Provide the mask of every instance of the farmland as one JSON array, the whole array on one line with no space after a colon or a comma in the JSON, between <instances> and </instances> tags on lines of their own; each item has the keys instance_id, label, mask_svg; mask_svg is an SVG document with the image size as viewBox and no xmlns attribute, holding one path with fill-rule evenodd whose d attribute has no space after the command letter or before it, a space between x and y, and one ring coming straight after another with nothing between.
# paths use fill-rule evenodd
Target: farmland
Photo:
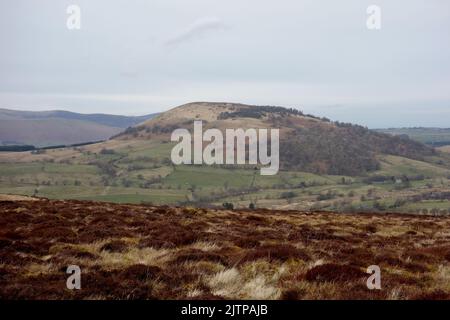
<instances>
[{"instance_id":1,"label":"farmland","mask_svg":"<svg viewBox=\"0 0 450 320\"><path fill-rule=\"evenodd\" d=\"M163 113L104 142L74 147L23 152L0 152L0 192L7 194L31 195L55 199L93 200L117 203L183 205L198 207L210 207L265 208L289 210L321 210L339 212L389 212L448 214L450 209L450 154L403 137L395 137L369 130L360 126L336 122L304 114L291 108L220 103L189 103ZM233 128L250 125L256 128L281 128L280 170L275 176L260 176L260 167L248 165L174 165L171 160L171 151L175 144L169 140L173 128L189 128L195 119L205 119L205 128Z\"/></svg>"},{"instance_id":2,"label":"farmland","mask_svg":"<svg viewBox=\"0 0 450 320\"><path fill-rule=\"evenodd\" d=\"M56 199L94 200L121 203L148 203L173 205L182 204L197 206L213 205L220 206L225 202L233 203L234 207L245 208L252 203L258 207L285 209L348 211L362 211L369 210L420 213L425 210L438 213L450 210L450 200L445 196L437 201L417 200L413 202L408 200L411 196L450 190L450 171L442 160L421 161L390 155L379 156L380 168L364 176L352 176L317 174L292 170L283 170L274 176L262 176L251 167L209 166L173 166L169 160L172 143L148 142L139 140L126 143L119 141L110 141L105 144L50 150L40 154L29 152L15 153L11 161L9 153L0 154L0 193L32 195ZM18 157L25 161L17 162Z\"/></svg>"}]
</instances>

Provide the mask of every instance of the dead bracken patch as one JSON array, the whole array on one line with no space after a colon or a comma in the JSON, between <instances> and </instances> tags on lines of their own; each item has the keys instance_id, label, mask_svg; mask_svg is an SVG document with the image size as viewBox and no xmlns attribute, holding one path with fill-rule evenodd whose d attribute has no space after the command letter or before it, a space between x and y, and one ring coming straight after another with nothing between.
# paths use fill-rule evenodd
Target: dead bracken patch
<instances>
[{"instance_id":1,"label":"dead bracken patch","mask_svg":"<svg viewBox=\"0 0 450 320\"><path fill-rule=\"evenodd\" d=\"M204 251L196 249L187 249L189 250L184 250L178 253L177 253L176 257L172 260L175 263L181 263L189 261L206 261L215 262L223 264L227 264L227 263L226 259L222 256L218 254Z\"/></svg>"},{"instance_id":2,"label":"dead bracken patch","mask_svg":"<svg viewBox=\"0 0 450 320\"><path fill-rule=\"evenodd\" d=\"M272 262L277 260L282 262L286 261L290 259L299 259L305 261L310 259L308 255L302 250L298 249L291 245L281 244L275 245L266 245L253 249L249 251L241 258L239 262L242 263L256 260L260 259L264 259Z\"/></svg>"},{"instance_id":3,"label":"dead bracken patch","mask_svg":"<svg viewBox=\"0 0 450 320\"><path fill-rule=\"evenodd\" d=\"M131 266L127 268L121 272L121 276L125 278L140 281L145 281L149 279L154 279L161 273L161 269L159 267L155 266L149 266L141 264L137 264Z\"/></svg>"},{"instance_id":4,"label":"dead bracken patch","mask_svg":"<svg viewBox=\"0 0 450 320\"><path fill-rule=\"evenodd\" d=\"M325 264L314 267L306 272L305 277L306 281L312 281L323 282L327 281L332 282L346 282L361 279L367 276L367 274L363 272L358 268L351 266L347 265L331 264Z\"/></svg>"}]
</instances>

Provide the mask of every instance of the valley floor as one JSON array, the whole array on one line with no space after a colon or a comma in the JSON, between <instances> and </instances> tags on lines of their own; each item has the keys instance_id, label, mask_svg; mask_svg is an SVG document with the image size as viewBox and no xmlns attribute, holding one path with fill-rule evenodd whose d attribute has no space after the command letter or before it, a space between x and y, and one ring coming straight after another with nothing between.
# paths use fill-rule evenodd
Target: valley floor
<instances>
[{"instance_id":1,"label":"valley floor","mask_svg":"<svg viewBox=\"0 0 450 320\"><path fill-rule=\"evenodd\" d=\"M50 200L26 201L14 199L3 199L0 203L0 299L284 299L450 299L450 217L444 216L357 213L345 214L318 212L263 210L212 210L178 207L143 205L130 205L70 200ZM66 289L66 270L69 265L78 265L81 269L81 290ZM377 264L381 269L381 290L368 290L366 267Z\"/></svg>"},{"instance_id":2,"label":"valley floor","mask_svg":"<svg viewBox=\"0 0 450 320\"><path fill-rule=\"evenodd\" d=\"M68 148L49 150L43 153L20 152L12 153L0 153L0 193L45 197L52 199L69 199L141 204L202 206L206 204L220 206L225 202L232 203L235 208L248 208L251 203L257 207L274 209L352 212L375 212L428 213L446 215L450 210L450 158L430 159L426 162L388 155L380 156L380 169L361 176L324 175L298 171L280 171L276 176L262 176L252 168L245 167L239 168L204 166L173 166L169 158L172 144L141 141L109 141L103 144L95 144L78 148Z\"/></svg>"}]
</instances>

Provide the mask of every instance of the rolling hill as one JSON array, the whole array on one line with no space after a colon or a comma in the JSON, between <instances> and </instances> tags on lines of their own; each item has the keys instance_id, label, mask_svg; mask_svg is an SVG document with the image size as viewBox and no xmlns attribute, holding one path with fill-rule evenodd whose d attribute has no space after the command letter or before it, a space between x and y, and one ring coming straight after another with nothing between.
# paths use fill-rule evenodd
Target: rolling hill
<instances>
[{"instance_id":1,"label":"rolling hill","mask_svg":"<svg viewBox=\"0 0 450 320\"><path fill-rule=\"evenodd\" d=\"M36 112L28 111L20 111L4 109L0 109L0 145L33 145L37 147L42 147L54 145L67 145L86 142L104 140L122 131L126 128L135 125L152 117L152 114L144 116L131 117L105 114L82 114L60 110Z\"/></svg>"},{"instance_id":2,"label":"rolling hill","mask_svg":"<svg viewBox=\"0 0 450 320\"><path fill-rule=\"evenodd\" d=\"M41 152L0 152L0 193L41 196L56 199L68 199L91 200L122 203L147 203L177 205L208 206L260 207L277 209L320 210L351 212L377 211L446 213L450 211L450 155L405 137L395 137L356 125L339 123L305 114L297 110L270 106L251 106L239 104L198 102L187 104L168 111L128 129L104 142L84 146L45 150ZM280 171L274 177L255 174L254 166L173 165L169 156L175 143L169 141L172 131L177 128L191 128L194 120L203 119L204 128L280 128Z\"/></svg>"},{"instance_id":3,"label":"rolling hill","mask_svg":"<svg viewBox=\"0 0 450 320\"><path fill-rule=\"evenodd\" d=\"M377 169L381 166L376 156L380 154L387 154L406 157L417 160L422 160L436 153L433 149L413 140L403 137L398 137L372 131L364 127L346 123L332 122L325 118L320 118L304 114L296 109L270 106L253 106L240 104L199 102L188 104L175 108L126 131L117 138L126 139L149 139L157 137L168 139L171 132L177 128L191 128L194 120L203 120L205 128L217 128L223 130L227 128L280 128L280 162L284 170L300 170L319 174L352 175L360 175Z\"/></svg>"}]
</instances>

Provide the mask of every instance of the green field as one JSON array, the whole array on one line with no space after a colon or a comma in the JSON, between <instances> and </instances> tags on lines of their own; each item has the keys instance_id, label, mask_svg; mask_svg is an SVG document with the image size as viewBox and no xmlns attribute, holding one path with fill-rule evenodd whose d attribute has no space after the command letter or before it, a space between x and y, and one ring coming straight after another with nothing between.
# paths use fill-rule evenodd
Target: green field
<instances>
[{"instance_id":1,"label":"green field","mask_svg":"<svg viewBox=\"0 0 450 320\"><path fill-rule=\"evenodd\" d=\"M247 207L252 203L260 207L309 210L316 209L343 211L353 210L357 211L366 210L420 212L424 210L450 210L449 200L444 193L443 199L431 201L426 199L410 201L410 196L426 194L432 191L450 191L450 172L446 158L438 157L425 162L394 156L379 156L380 169L365 176L357 177L322 175L297 171L280 171L276 176L262 176L258 169L242 167L238 168L191 165L173 166L169 159L172 143L141 143L120 147L111 152L89 152L84 148L72 149L76 153L66 160L57 158L58 152L49 151L50 159L21 163L0 163L0 193L33 195L57 199L65 198L123 203L140 203L206 205L211 204L220 206L225 202L230 202L236 207Z\"/></svg>"}]
</instances>

